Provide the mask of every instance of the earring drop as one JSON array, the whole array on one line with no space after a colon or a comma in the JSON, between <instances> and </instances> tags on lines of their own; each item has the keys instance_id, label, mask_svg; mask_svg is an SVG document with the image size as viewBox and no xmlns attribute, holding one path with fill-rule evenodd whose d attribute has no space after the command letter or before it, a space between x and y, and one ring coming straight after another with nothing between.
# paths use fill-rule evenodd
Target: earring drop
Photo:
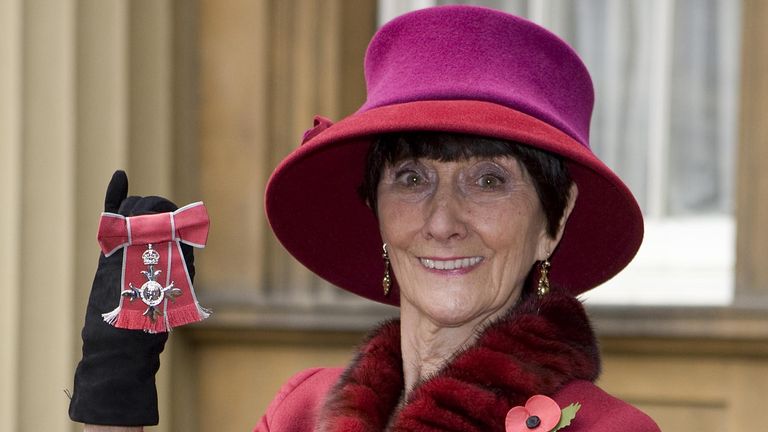
<instances>
[{"instance_id":1,"label":"earring drop","mask_svg":"<svg viewBox=\"0 0 768 432\"><path fill-rule=\"evenodd\" d=\"M540 274L537 287L537 295L541 298L545 296L549 293L550 289L550 283L548 277L548 273L551 266L550 262L546 259L540 262L539 269Z\"/></svg>"},{"instance_id":2,"label":"earring drop","mask_svg":"<svg viewBox=\"0 0 768 432\"><path fill-rule=\"evenodd\" d=\"M392 283L390 273L390 262L387 249L387 245L385 242L383 245L383 252L382 257L384 260L385 265L385 269L383 278L382 283L383 292L385 297L389 295Z\"/></svg>"}]
</instances>

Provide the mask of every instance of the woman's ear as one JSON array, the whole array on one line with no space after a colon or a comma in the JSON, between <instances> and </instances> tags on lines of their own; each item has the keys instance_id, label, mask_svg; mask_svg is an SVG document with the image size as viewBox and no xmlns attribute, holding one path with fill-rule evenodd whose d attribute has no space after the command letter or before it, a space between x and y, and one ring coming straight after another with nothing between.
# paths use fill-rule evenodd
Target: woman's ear
<instances>
[{"instance_id":1,"label":"woman's ear","mask_svg":"<svg viewBox=\"0 0 768 432\"><path fill-rule=\"evenodd\" d=\"M543 260L548 259L559 243L561 239L569 217L575 205L578 195L578 188L575 182L572 182L569 191L563 214L559 222L556 235L552 237L547 234L539 251L539 260Z\"/></svg>"}]
</instances>

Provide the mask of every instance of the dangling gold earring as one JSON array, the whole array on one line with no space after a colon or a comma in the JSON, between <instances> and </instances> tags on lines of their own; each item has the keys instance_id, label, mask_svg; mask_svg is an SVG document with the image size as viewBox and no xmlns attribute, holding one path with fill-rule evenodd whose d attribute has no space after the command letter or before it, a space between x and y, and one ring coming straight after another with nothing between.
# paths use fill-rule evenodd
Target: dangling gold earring
<instances>
[{"instance_id":1,"label":"dangling gold earring","mask_svg":"<svg viewBox=\"0 0 768 432\"><path fill-rule=\"evenodd\" d=\"M383 252L382 257L384 260L385 266L385 270L382 282L383 292L385 297L389 295L392 283L390 273L390 262L387 249L387 245L385 242L383 245Z\"/></svg>"},{"instance_id":2,"label":"dangling gold earring","mask_svg":"<svg viewBox=\"0 0 768 432\"><path fill-rule=\"evenodd\" d=\"M548 273L551 266L550 262L546 259L540 262L539 269L540 276L539 277L537 289L537 295L541 298L545 296L549 293L550 289L550 283L548 277Z\"/></svg>"}]
</instances>

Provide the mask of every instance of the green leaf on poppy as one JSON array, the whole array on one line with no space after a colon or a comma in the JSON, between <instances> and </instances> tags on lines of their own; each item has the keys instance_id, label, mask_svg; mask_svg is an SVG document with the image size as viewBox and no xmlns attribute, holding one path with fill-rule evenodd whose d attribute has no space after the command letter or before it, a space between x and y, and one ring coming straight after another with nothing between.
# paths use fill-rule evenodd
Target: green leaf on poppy
<instances>
[{"instance_id":1,"label":"green leaf on poppy","mask_svg":"<svg viewBox=\"0 0 768 432\"><path fill-rule=\"evenodd\" d=\"M561 417L559 422L555 428L551 432L558 431L570 425L572 420L576 417L576 414L582 406L578 403L573 403L568 406L562 409Z\"/></svg>"}]
</instances>

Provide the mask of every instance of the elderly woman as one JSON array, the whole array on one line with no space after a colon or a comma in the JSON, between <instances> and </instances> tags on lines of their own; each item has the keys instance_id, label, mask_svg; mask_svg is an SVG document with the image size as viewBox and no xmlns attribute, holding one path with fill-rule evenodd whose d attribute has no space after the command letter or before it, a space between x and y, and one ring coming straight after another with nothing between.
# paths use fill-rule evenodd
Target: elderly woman
<instances>
[{"instance_id":1,"label":"elderly woman","mask_svg":"<svg viewBox=\"0 0 768 432\"><path fill-rule=\"evenodd\" d=\"M493 10L462 5L420 10L400 17L382 27L369 46L365 62L368 100L356 113L334 125L321 118L305 137L305 142L276 169L267 188L267 211L273 230L286 248L307 267L336 285L373 300L400 306L400 319L377 328L348 368L311 370L294 377L271 404L257 431L427 431L554 430L570 403L582 406L565 431L658 431L648 416L603 392L592 383L600 373L599 353L587 318L575 296L612 277L632 259L642 238L642 219L635 200L620 180L588 150L588 129L594 95L587 70L570 47L549 32L525 20ZM540 400L555 401L557 417L537 413Z\"/></svg>"},{"instance_id":2,"label":"elderly woman","mask_svg":"<svg viewBox=\"0 0 768 432\"><path fill-rule=\"evenodd\" d=\"M642 240L642 217L629 189L588 149L588 128L594 96L587 69L568 45L549 32L528 21L490 9L464 6L447 6L418 11L400 17L382 27L369 46L365 63L368 99L356 113L334 124L319 116L299 147L276 169L267 187L266 204L271 227L284 246L304 265L337 286L367 298L400 307L400 319L384 323L371 333L347 369L312 369L296 375L283 387L256 428L256 432L323 431L659 431L654 422L635 408L603 392L594 383L600 372L599 351L586 314L575 296L611 278L632 259Z\"/></svg>"}]
</instances>

